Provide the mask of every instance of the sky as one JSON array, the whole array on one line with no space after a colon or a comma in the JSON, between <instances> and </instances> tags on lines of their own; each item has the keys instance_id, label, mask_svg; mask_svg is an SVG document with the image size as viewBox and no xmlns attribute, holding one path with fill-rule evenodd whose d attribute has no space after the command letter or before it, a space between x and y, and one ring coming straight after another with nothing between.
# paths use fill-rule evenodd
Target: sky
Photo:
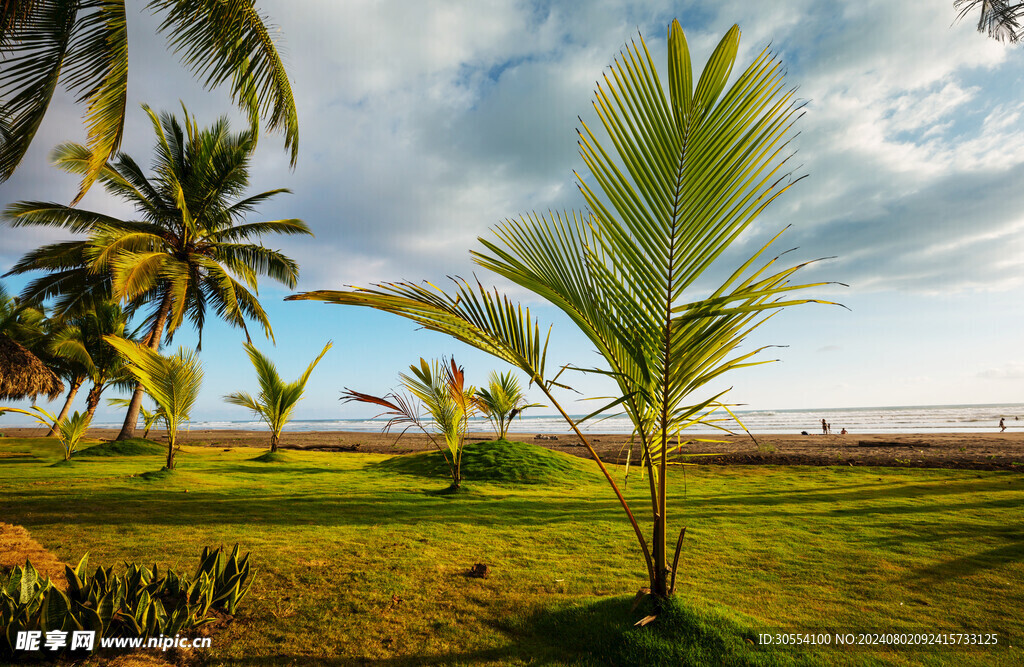
<instances>
[{"instance_id":1,"label":"sky","mask_svg":"<svg viewBox=\"0 0 1024 667\"><path fill-rule=\"evenodd\" d=\"M420 359L453 354L476 385L504 363L391 315L316 302L283 302L288 293L391 281L477 275L485 284L508 285L471 262L469 252L493 225L525 213L584 208L572 170L583 170L575 140L579 119L594 121L591 103L595 82L627 42L641 33L664 76L666 26L676 17L686 33L696 72L732 23L743 31L736 73L769 45L787 67L787 82L806 105L794 144L804 178L768 209L728 257L737 258L789 225L779 244L795 248L793 259L831 258L808 267L803 279L840 282L810 295L846 306L808 305L784 310L750 337L746 346L777 345L763 358L780 361L739 371L708 391L732 387L727 400L750 409L770 409L1020 402L1024 393L1024 356L1020 351L1024 280L1024 191L1019 174L1024 163L1024 47L999 44L976 32L970 20L957 24L951 0L826 2L817 1L579 2L356 2L257 0L271 21L292 82L300 120L299 165L290 170L281 137L264 132L252 167L251 193L285 186L293 191L268 203L250 221L301 217L317 236L263 239L299 262L302 275L294 291L266 279L258 292L274 328L276 343L258 340L288 380L298 376L329 339L335 343L310 381L296 419L374 417L373 407L338 402L344 387L379 395L396 387L398 374ZM205 91L167 50L155 18L134 2L129 19L129 102L123 150L148 165L154 136L140 104L179 113L182 103L205 125L226 114L240 130L245 124L224 90ZM23 165L0 189L0 207L21 200L71 201L78 181L48 165L48 153L60 141L85 141L80 107L66 94L56 97ZM211 320L203 333L204 390L193 419L247 419L250 413L220 400L227 392L256 390L255 375L242 349L243 332ZM510 290L552 328L549 364L599 365L592 346L559 311L521 290ZM0 274L31 248L70 237L59 229L0 227ZM613 388L596 375L562 376L580 393L563 396L573 413L590 412L597 404L576 399L607 396ZM133 211L95 187L79 206L130 219ZM118 421L119 411L103 406L96 421ZM195 345L195 332L181 331L174 344ZM27 280L4 278L8 290L19 291Z\"/></svg>"}]
</instances>

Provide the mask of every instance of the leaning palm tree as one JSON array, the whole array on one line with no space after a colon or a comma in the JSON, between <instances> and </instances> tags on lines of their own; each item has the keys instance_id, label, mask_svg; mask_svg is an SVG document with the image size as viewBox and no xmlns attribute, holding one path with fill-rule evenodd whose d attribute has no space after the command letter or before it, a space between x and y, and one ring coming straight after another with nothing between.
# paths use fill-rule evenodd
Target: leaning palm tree
<instances>
[{"instance_id":1,"label":"leaning palm tree","mask_svg":"<svg viewBox=\"0 0 1024 667\"><path fill-rule=\"evenodd\" d=\"M203 130L185 111L184 127L170 114L157 115L146 107L157 137L154 176L148 177L131 157L121 153L100 172L99 179L107 192L136 207L140 219L124 220L51 202L22 201L9 206L2 215L12 226L54 226L89 235L86 240L57 243L26 254L9 273L56 269L52 281L44 277L30 284L23 296L40 298L64 295L68 304L76 304L82 289L97 298L108 291L114 299L129 302L129 309L149 308L149 331L143 342L156 351L165 335L170 337L188 317L199 332L199 348L208 310L248 334L247 320L255 320L272 339L270 323L256 296L257 276L265 275L293 287L298 279L298 265L283 253L249 241L270 234L312 234L303 221L294 219L244 223L245 219L256 207L287 189L276 189L244 197L255 140L252 132L231 133L226 118ZM54 152L57 166L73 174L89 170L90 149L76 144L63 144ZM134 437L142 396L141 384L135 391L118 440Z\"/></svg>"},{"instance_id":2,"label":"leaning palm tree","mask_svg":"<svg viewBox=\"0 0 1024 667\"><path fill-rule=\"evenodd\" d=\"M396 426L405 426L400 436L415 426L425 434L444 459L452 477L451 491L457 491L462 487L461 460L470 418L477 412L474 387L465 385L463 368L459 367L453 358L429 363L421 357L419 365L410 365L411 375L399 374L401 383L410 396L395 392L379 397L346 389L341 398L347 402L356 401L385 407L391 419L385 426L385 433ZM421 415L419 403L426 409L426 415Z\"/></svg>"},{"instance_id":3,"label":"leaning palm tree","mask_svg":"<svg viewBox=\"0 0 1024 667\"><path fill-rule=\"evenodd\" d=\"M732 271L715 262L771 202L795 182L786 164L791 154L787 138L801 108L784 86L782 64L766 49L727 87L739 45L739 27L728 30L695 83L682 27L674 20L668 30L668 71L666 92L643 39L628 46L597 88L594 106L607 138L602 141L586 123L579 132L581 154L590 177L576 176L589 212L526 216L502 223L474 254L475 261L559 307L600 352L608 368L595 369L616 381L619 396L603 410L620 405L632 421L649 481L650 538L587 438L554 395L556 377L547 377L545 366L547 340L528 311L496 293L458 279L452 295L429 284L387 283L341 291L318 291L288 297L370 307L398 314L490 353L527 373L589 450L623 508L639 543L652 593L662 599L673 593L684 529L680 531L673 558L668 549L669 466L678 461L686 427L706 421L723 396L705 388L728 371L752 365L759 350L738 350L752 330L780 307L808 302L788 295L807 286L789 282L800 265L776 269L777 258L764 260L767 244Z\"/></svg>"},{"instance_id":4,"label":"leaning palm tree","mask_svg":"<svg viewBox=\"0 0 1024 667\"><path fill-rule=\"evenodd\" d=\"M248 342L244 347L257 373L261 392L255 397L246 392L237 392L224 396L224 400L228 403L250 409L264 421L271 430L270 451L277 452L279 447L281 431L290 419L294 409L303 396L306 384L312 372L327 352L332 347L332 343L328 342L318 357L314 359L301 376L293 383L285 383L281 378L273 362Z\"/></svg>"},{"instance_id":5,"label":"leaning palm tree","mask_svg":"<svg viewBox=\"0 0 1024 667\"><path fill-rule=\"evenodd\" d=\"M128 9L124 0L24 0L0 3L0 60L5 64L0 72L0 183L8 179L21 162L42 121L59 82L87 106L85 116L90 152L76 203L83 196L118 149L122 139L128 87ZM157 31L167 34L170 48L209 90L228 83L233 100L247 113L254 130L262 118L271 130L281 130L294 167L298 148L298 119L289 80L275 45L272 28L250 0L149 0L145 8L163 19Z\"/></svg>"},{"instance_id":6,"label":"leaning palm tree","mask_svg":"<svg viewBox=\"0 0 1024 667\"><path fill-rule=\"evenodd\" d=\"M526 409L536 407L544 407L540 404L528 404L520 384L512 372L498 373L493 370L489 377L488 386L477 390L475 400L483 413L493 424L498 441L505 439L509 427L513 419L521 414Z\"/></svg>"},{"instance_id":7,"label":"leaning palm tree","mask_svg":"<svg viewBox=\"0 0 1024 667\"><path fill-rule=\"evenodd\" d=\"M203 372L197 354L193 351L180 346L176 354L168 356L161 355L146 346L114 336L109 336L105 339L127 360L129 370L144 387L146 392L158 403L165 425L168 442L166 469L174 469L178 427L189 418L190 412L198 398L203 378Z\"/></svg>"},{"instance_id":8,"label":"leaning palm tree","mask_svg":"<svg viewBox=\"0 0 1024 667\"><path fill-rule=\"evenodd\" d=\"M104 390L114 385L129 389L133 388L124 358L104 340L106 336L134 339L135 335L127 330L129 316L117 303L98 303L93 310L67 320L51 334L48 348L54 356L79 364L93 384L86 398L87 415L92 420Z\"/></svg>"}]
</instances>

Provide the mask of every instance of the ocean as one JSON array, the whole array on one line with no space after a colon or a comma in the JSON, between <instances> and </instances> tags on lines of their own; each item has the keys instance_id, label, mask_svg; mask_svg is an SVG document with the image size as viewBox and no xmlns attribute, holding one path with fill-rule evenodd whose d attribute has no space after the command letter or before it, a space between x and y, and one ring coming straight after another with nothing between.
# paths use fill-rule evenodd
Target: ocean
<instances>
[{"instance_id":1,"label":"ocean","mask_svg":"<svg viewBox=\"0 0 1024 667\"><path fill-rule=\"evenodd\" d=\"M1007 404L881 407L861 408L834 408L806 410L739 410L734 413L750 432L760 434L798 434L802 431L821 433L821 419L827 419L835 434L844 428L851 433L937 433L960 432L998 432L999 419L1005 417L1008 431L1024 430L1024 420L1014 419L1024 415L1024 403ZM318 419L290 421L286 431L335 431L380 432L387 419ZM509 432L560 434L570 430L559 416L526 415L513 421ZM603 433L629 433L633 430L626 416L613 416L602 419L595 418L580 427L584 432ZM266 430L264 423L253 420L208 420L190 422L186 428L195 430L218 429ZM486 419L473 419L469 431L476 433L492 432ZM715 428L697 426L687 431L693 433L713 433ZM741 432L740 428L729 418L719 424ZM119 423L95 423L94 427L121 428ZM718 416L728 418L726 413L720 412Z\"/></svg>"}]
</instances>

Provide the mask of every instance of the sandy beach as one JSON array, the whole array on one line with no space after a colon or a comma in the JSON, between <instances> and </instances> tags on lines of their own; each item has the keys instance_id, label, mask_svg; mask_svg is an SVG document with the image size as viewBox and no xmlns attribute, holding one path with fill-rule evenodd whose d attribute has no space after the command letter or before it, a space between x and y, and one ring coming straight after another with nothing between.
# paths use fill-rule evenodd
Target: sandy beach
<instances>
[{"instance_id":1,"label":"sandy beach","mask_svg":"<svg viewBox=\"0 0 1024 667\"><path fill-rule=\"evenodd\" d=\"M1009 431L1005 433L868 434L828 435L783 435L725 436L720 443L690 443L684 450L691 454L719 454L692 458L693 463L716 465L878 465L884 466L1024 470L1024 432ZM428 450L432 447L426 436L409 432L396 442L396 436L377 433L330 431L288 433L286 429L282 436L282 448L319 451L397 454ZM265 431L211 429L182 432L179 436L181 444L191 446L267 448L270 434ZM576 436L551 436L532 434L514 434L513 438L581 457L589 457L588 452ZM622 434L593 434L590 441L605 461L625 462L629 437ZM10 427L1 430L5 435L13 437L38 437L46 433L42 428ZM118 434L115 429L90 429L89 438L112 439ZM484 433L472 433L467 441L484 441L492 438ZM165 443L163 431L153 429L149 439Z\"/></svg>"}]
</instances>

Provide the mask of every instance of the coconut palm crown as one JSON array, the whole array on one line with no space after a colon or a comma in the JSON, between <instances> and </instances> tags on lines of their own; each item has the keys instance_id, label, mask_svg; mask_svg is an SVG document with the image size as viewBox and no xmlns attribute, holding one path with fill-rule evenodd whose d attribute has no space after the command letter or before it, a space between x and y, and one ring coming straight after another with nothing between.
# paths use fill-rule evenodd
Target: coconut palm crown
<instances>
[{"instance_id":1,"label":"coconut palm crown","mask_svg":"<svg viewBox=\"0 0 1024 667\"><path fill-rule=\"evenodd\" d=\"M297 219L244 222L257 207L288 189L275 189L246 197L248 171L256 141L252 131L232 133L225 117L202 130L186 110L183 125L173 114L158 115L145 106L156 136L153 176L147 176L133 158L122 152L100 172L99 179L106 191L135 207L138 219L125 220L52 202L24 201L10 205L2 215L11 226L51 226L89 235L86 240L52 244L27 253L9 273L43 270L48 274L31 282L23 295L35 299L64 295L70 304L78 292L110 293L114 299L128 302L131 309L149 308L147 345L156 350L165 334L169 338L188 318L201 334L210 313L243 330L249 341L248 320L255 321L269 337L274 336L267 316L257 298L257 277L266 275L290 287L297 284L298 264L279 251L251 241L269 234L312 234L306 224ZM70 173L86 173L91 153L84 145L67 143L54 150L55 165ZM133 437L142 391L138 390L119 438Z\"/></svg>"},{"instance_id":2,"label":"coconut palm crown","mask_svg":"<svg viewBox=\"0 0 1024 667\"><path fill-rule=\"evenodd\" d=\"M397 314L490 353L522 370L543 392L588 449L618 499L637 538L652 594L662 599L673 593L685 528L680 530L673 557L668 549L668 466L679 461L686 427L707 421L723 395L708 390L708 384L730 371L754 364L760 348L742 350L749 333L780 308L809 301L790 294L808 286L789 282L801 265L779 268L763 246L737 267L724 267L717 261L772 201L797 181L788 165L790 129L802 110L785 86L782 63L766 49L729 85L741 35L736 25L726 33L695 80L684 32L675 20L667 31L667 91L642 38L626 47L596 88L595 108L604 136L584 122L579 132L580 151L589 176L576 175L588 211L525 216L500 224L473 254L475 261L559 307L599 351L607 367L592 370L613 378L620 394L604 409L620 406L631 419L649 481L649 537L609 470L553 393L557 376L547 377L545 367L547 340L528 311L499 294L457 278L453 294L428 284L386 283L340 291L325 290L288 297L370 307Z\"/></svg>"}]
</instances>

